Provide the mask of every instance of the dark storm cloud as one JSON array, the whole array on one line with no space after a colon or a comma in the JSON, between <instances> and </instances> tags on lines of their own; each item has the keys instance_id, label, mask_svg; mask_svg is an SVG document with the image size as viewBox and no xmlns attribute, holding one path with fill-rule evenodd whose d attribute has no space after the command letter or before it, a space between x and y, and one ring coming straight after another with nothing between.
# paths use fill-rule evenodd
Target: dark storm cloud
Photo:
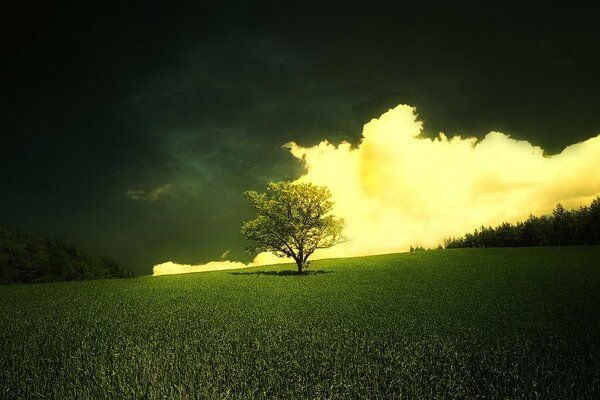
<instances>
[{"instance_id":1,"label":"dark storm cloud","mask_svg":"<svg viewBox=\"0 0 600 400\"><path fill-rule=\"evenodd\" d=\"M2 65L2 131L0 147L3 189L0 222L64 238L97 252L113 256L139 271L150 272L151 265L166 260L196 263L218 258L229 247L232 259L248 260L238 233L241 221L251 213L239 194L245 189L261 189L268 180L296 178L303 168L280 147L291 140L307 147L323 140L358 142L363 123L402 102L416 106L425 121L425 133L433 135L440 131L482 136L491 130L503 131L555 152L570 144L597 134L600 128L598 109L600 35L591 10L570 4L562 10L501 3L447 5L443 3L374 4L361 8L325 6L314 7L247 2L189 3L130 2L126 5L65 3L47 7L34 16L27 8L13 11L20 28L8 31L14 38L7 47L7 62Z\"/></svg>"}]
</instances>

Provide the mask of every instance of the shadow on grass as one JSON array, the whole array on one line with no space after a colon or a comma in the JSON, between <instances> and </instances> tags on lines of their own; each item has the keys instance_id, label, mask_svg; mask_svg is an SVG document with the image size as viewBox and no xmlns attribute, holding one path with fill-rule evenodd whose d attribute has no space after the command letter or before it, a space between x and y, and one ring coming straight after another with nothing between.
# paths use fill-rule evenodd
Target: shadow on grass
<instances>
[{"instance_id":1,"label":"shadow on grass","mask_svg":"<svg viewBox=\"0 0 600 400\"><path fill-rule=\"evenodd\" d=\"M332 273L332 271L319 270L315 270L305 271L300 275L297 270L284 270L282 271L266 271L244 272L229 272L229 274L234 275L256 275L279 276L305 276L312 275L325 274Z\"/></svg>"}]
</instances>

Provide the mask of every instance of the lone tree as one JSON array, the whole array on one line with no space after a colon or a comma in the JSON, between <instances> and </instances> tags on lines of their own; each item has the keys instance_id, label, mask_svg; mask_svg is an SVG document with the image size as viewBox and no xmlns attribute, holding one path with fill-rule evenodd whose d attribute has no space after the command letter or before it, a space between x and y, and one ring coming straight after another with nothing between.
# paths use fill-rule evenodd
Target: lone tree
<instances>
[{"instance_id":1,"label":"lone tree","mask_svg":"<svg viewBox=\"0 0 600 400\"><path fill-rule=\"evenodd\" d=\"M258 243L245 250L255 254L266 251L273 253L280 257L289 257L294 259L297 265L299 274L303 274L303 270L307 265L307 260L315 250L331 247L344 241L342 234L343 219L330 215L333 205L330 191L325 187L318 186L308 183L270 182L266 193L258 193L254 191L246 191L243 196L248 199L259 215L253 220L244 222L241 231L245 237Z\"/></svg>"}]
</instances>

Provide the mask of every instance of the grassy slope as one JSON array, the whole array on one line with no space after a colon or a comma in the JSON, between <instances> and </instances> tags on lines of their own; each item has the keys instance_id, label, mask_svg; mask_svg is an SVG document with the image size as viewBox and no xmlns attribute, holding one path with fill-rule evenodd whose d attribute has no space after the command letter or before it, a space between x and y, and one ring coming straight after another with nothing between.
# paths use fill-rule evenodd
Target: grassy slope
<instances>
[{"instance_id":1,"label":"grassy slope","mask_svg":"<svg viewBox=\"0 0 600 400\"><path fill-rule=\"evenodd\" d=\"M600 398L600 247L469 249L410 253L312 262L311 270L323 272L300 277L277 272L291 269L291 265L162 277L0 287L0 397L34 398L38 394L53 398L225 397L347 397L472 398L479 394L486 398L565 398Z\"/></svg>"}]
</instances>

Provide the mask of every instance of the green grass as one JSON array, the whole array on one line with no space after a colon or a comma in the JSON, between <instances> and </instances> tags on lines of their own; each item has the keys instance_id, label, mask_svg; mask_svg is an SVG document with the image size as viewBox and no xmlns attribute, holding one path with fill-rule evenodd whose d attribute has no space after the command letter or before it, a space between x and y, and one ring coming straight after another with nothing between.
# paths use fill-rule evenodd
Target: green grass
<instances>
[{"instance_id":1,"label":"green grass","mask_svg":"<svg viewBox=\"0 0 600 400\"><path fill-rule=\"evenodd\" d=\"M399 398L416 399L461 398L517 399L522 398L589 399L600 398L600 247L469 249L421 252L348 259L314 261L308 276L290 276L291 265L173 276L0 287L0 398L108 399L171 398Z\"/></svg>"}]
</instances>

